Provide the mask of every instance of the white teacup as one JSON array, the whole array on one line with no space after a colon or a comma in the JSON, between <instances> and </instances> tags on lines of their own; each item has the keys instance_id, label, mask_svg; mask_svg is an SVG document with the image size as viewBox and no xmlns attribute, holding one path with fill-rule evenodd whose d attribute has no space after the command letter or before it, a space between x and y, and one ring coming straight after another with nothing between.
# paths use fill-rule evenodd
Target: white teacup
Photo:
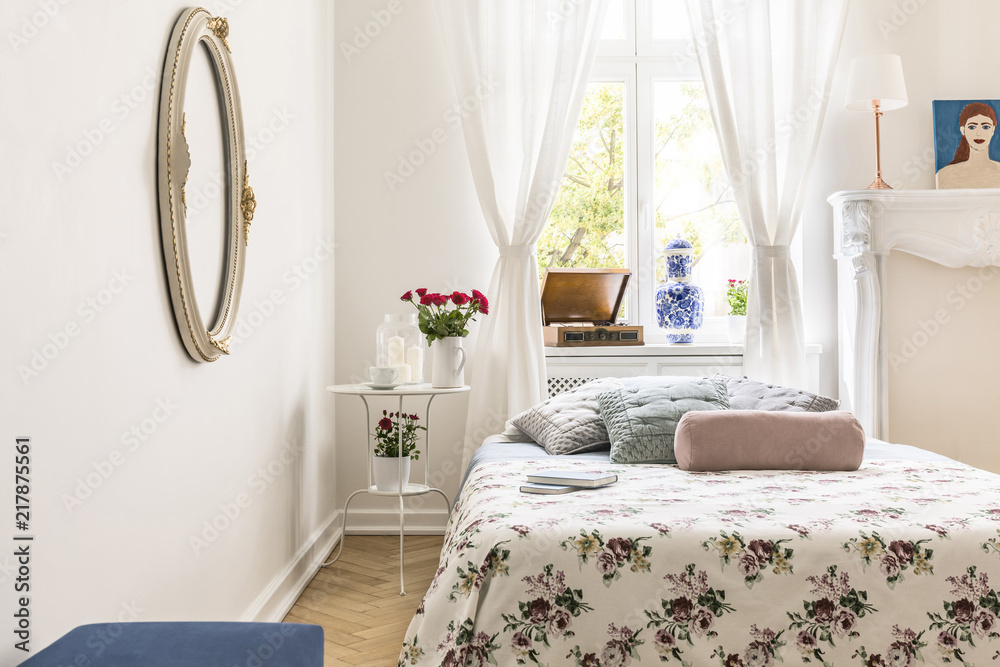
<instances>
[{"instance_id":1,"label":"white teacup","mask_svg":"<svg viewBox=\"0 0 1000 667\"><path fill-rule=\"evenodd\" d=\"M370 367L368 372L374 385L390 385L395 381L398 375L398 371L394 368L390 367Z\"/></svg>"}]
</instances>

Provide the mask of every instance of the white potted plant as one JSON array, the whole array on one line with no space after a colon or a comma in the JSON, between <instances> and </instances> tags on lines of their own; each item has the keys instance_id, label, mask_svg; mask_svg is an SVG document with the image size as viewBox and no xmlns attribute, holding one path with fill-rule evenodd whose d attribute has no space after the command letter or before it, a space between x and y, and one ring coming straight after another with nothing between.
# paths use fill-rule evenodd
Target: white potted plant
<instances>
[{"instance_id":1,"label":"white potted plant","mask_svg":"<svg viewBox=\"0 0 1000 667\"><path fill-rule=\"evenodd\" d=\"M726 296L729 308L729 314L727 318L727 338L730 343L739 344L744 343L746 324L746 314L748 290L748 280L729 279Z\"/></svg>"},{"instance_id":2,"label":"white potted plant","mask_svg":"<svg viewBox=\"0 0 1000 667\"><path fill-rule=\"evenodd\" d=\"M384 410L383 416L376 425L373 435L376 442L373 459L373 471L376 487L379 491L395 493L401 489L400 479L403 489L408 482L411 460L419 460L419 451L415 448L419 430L426 431L426 427L417 424L419 417L415 414L390 413ZM400 472L399 448L400 442L400 425L402 425L402 472Z\"/></svg>"}]
</instances>

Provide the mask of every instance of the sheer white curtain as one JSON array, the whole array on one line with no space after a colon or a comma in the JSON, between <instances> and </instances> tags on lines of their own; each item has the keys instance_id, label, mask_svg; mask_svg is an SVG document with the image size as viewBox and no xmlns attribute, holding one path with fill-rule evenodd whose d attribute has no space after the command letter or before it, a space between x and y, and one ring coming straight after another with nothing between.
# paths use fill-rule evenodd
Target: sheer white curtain
<instances>
[{"instance_id":1,"label":"sheer white curtain","mask_svg":"<svg viewBox=\"0 0 1000 667\"><path fill-rule=\"evenodd\" d=\"M462 124L471 170L486 223L499 252L488 293L491 303L490 315L482 318L475 356L463 468L481 440L482 427L493 421L497 433L506 419L540 401L545 393L546 377L541 330L538 273L535 244L544 227L561 182L609 0L438 0L435 7L450 61L459 104L463 110Z\"/></svg>"},{"instance_id":2,"label":"sheer white curtain","mask_svg":"<svg viewBox=\"0 0 1000 667\"><path fill-rule=\"evenodd\" d=\"M850 0L686 0L698 58L723 158L753 253L744 362L746 374L755 379L802 387L806 380L801 303L795 269L788 250L800 221L806 188L820 134Z\"/></svg>"}]
</instances>

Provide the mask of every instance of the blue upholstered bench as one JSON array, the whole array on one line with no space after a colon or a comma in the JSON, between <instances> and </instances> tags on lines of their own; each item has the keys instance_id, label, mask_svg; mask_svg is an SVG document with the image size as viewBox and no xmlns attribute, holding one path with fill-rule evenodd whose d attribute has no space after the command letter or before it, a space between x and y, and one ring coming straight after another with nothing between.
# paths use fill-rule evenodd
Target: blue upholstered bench
<instances>
[{"instance_id":1,"label":"blue upholstered bench","mask_svg":"<svg viewBox=\"0 0 1000 667\"><path fill-rule=\"evenodd\" d=\"M21 667L323 667L324 640L322 627L314 625L283 623L187 622L134 622L84 625L74 629L46 648L21 663Z\"/></svg>"}]
</instances>

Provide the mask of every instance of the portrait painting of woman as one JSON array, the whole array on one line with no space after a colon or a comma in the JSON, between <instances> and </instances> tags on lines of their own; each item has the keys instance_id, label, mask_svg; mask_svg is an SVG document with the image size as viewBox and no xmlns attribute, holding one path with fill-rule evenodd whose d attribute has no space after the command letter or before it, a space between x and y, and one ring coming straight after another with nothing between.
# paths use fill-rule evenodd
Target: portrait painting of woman
<instances>
[{"instance_id":1,"label":"portrait painting of woman","mask_svg":"<svg viewBox=\"0 0 1000 667\"><path fill-rule=\"evenodd\" d=\"M993 158L1000 152L1000 147L994 147L994 137L997 120L995 103L984 101L963 102L955 101L934 101L935 145L937 162L936 183L938 189L969 188L1000 188L1000 161ZM942 165L951 155L951 147L957 143L952 156L947 164ZM962 108L956 119L955 110L960 104Z\"/></svg>"}]
</instances>

